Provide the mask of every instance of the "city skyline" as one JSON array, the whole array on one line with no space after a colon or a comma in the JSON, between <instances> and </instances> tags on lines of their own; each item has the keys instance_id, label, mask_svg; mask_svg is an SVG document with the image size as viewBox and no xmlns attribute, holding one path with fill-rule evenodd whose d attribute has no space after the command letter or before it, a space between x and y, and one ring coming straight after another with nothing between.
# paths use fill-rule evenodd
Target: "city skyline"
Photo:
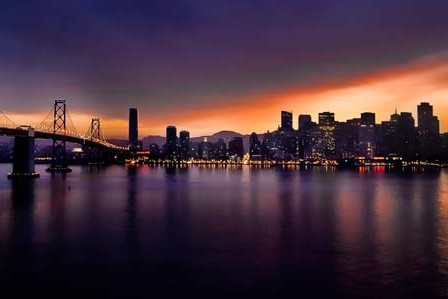
<instances>
[{"instance_id":1,"label":"city skyline","mask_svg":"<svg viewBox=\"0 0 448 299\"><path fill-rule=\"evenodd\" d=\"M436 0L410 4L406 1L376 1L374 6L350 0L336 5L331 1L300 1L280 3L273 1L226 3L219 1L136 1L132 6L114 1L92 3L84 0L47 5L37 2L31 5L3 2L0 8L1 41L0 46L0 106L16 119L39 120L46 111L40 111L51 98L64 96L69 102L73 113L87 128L94 110L111 133L108 137L126 137L127 107L137 107L140 112L140 131L146 135L162 135L169 119L197 135L203 135L224 128L244 133L249 123L252 131L264 132L277 122L276 111L285 110L317 116L320 111L332 110L340 121L365 111L376 111L378 120L385 120L393 110L414 112L415 102L428 101L434 105L440 118L442 131L448 131L448 85L448 48L446 40L445 2Z\"/></svg>"},{"instance_id":2,"label":"city skyline","mask_svg":"<svg viewBox=\"0 0 448 299\"><path fill-rule=\"evenodd\" d=\"M273 131L282 125L282 118L278 116L278 112L292 114L292 128L296 131L299 127L298 117L301 115L310 115L313 121L319 121L319 114L325 112L329 112L333 113L336 122L346 122L351 119L358 118L364 113L371 113L375 114L376 124L381 124L381 122L390 120L390 116L397 112L411 113L417 124L417 105L426 102L434 106L434 114L437 115L440 123L440 133L448 133L448 129L444 129L446 125L438 112L440 109L431 101L425 100L421 100L415 103L414 107L409 110L401 110L396 107L392 109L388 115L383 119L377 115L383 115L375 111L361 110L357 115L347 115L345 119L338 118L338 114L334 112L338 109L322 109L316 113L308 113L305 111L296 112L289 109L285 109L272 112L275 116L273 123L263 122L267 129L263 131L257 131L247 126L242 130L238 130L230 129L231 126L220 128L211 129L208 131L191 131L190 127L184 127L175 122L166 122L162 130L147 133L141 123L141 116L142 112L136 107L125 110L127 114L127 118L119 121L120 130L124 133L115 136L111 131L110 122L106 119L100 118L106 130L108 139L122 139L124 140L129 138L129 111L133 110L135 114L138 111L138 123L133 124L138 126L138 133L133 133L140 139L150 136L165 136L166 126L174 126L190 132L192 138L200 137L210 135L222 131L233 131L241 134L248 135L254 132L258 134L262 134L268 131ZM31 120L23 115L17 114L11 114L10 112L6 115L17 124L34 126L41 122L45 114L35 114L36 118ZM76 129L82 132L88 129L91 123L92 115L79 115L75 113L70 115L72 119L76 124ZM20 121L27 118L27 122Z\"/></svg>"}]
</instances>

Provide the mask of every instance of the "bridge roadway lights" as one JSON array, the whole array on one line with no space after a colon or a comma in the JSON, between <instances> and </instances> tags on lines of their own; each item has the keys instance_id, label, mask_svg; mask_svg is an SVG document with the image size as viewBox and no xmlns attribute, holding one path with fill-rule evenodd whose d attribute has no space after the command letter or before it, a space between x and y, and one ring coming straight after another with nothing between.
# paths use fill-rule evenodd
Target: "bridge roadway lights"
<instances>
[{"instance_id":1,"label":"bridge roadway lights","mask_svg":"<svg viewBox=\"0 0 448 299\"><path fill-rule=\"evenodd\" d=\"M22 128L28 132L22 136L16 136L14 139L13 164L13 172L8 174L7 176L12 179L19 178L37 178L41 175L35 171L34 152L35 146L34 129L30 127Z\"/></svg>"},{"instance_id":2,"label":"bridge roadway lights","mask_svg":"<svg viewBox=\"0 0 448 299\"><path fill-rule=\"evenodd\" d=\"M50 167L46 169L46 172L55 173L68 173L72 172L72 169L71 169L67 167Z\"/></svg>"}]
</instances>

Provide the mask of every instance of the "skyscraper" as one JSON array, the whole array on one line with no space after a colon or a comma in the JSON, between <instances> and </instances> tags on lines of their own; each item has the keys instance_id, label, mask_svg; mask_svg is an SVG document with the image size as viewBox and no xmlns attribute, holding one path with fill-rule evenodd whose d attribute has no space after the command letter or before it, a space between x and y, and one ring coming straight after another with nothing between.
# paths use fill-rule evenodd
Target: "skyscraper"
<instances>
[{"instance_id":1,"label":"skyscraper","mask_svg":"<svg viewBox=\"0 0 448 299\"><path fill-rule=\"evenodd\" d=\"M189 143L190 138L190 134L188 131L184 130L181 130L179 136L179 143L180 157L183 161L184 160L188 159L189 154L190 142Z\"/></svg>"},{"instance_id":2,"label":"skyscraper","mask_svg":"<svg viewBox=\"0 0 448 299\"><path fill-rule=\"evenodd\" d=\"M286 130L292 130L293 126L293 114L290 112L285 111L281 111L281 129Z\"/></svg>"},{"instance_id":3,"label":"skyscraper","mask_svg":"<svg viewBox=\"0 0 448 299\"><path fill-rule=\"evenodd\" d=\"M254 131L250 136L249 138L250 148L249 153L251 157L255 155L261 155L261 144L257 135Z\"/></svg>"},{"instance_id":4,"label":"skyscraper","mask_svg":"<svg viewBox=\"0 0 448 299\"><path fill-rule=\"evenodd\" d=\"M333 159L335 154L335 138L334 133L336 125L334 113L328 112L319 113L319 128L321 136L316 148L316 151L320 153L325 158L329 159Z\"/></svg>"},{"instance_id":5,"label":"skyscraper","mask_svg":"<svg viewBox=\"0 0 448 299\"><path fill-rule=\"evenodd\" d=\"M177 157L177 130L175 126L168 126L166 129L166 137L165 150L165 154L168 159L176 159Z\"/></svg>"},{"instance_id":6,"label":"skyscraper","mask_svg":"<svg viewBox=\"0 0 448 299\"><path fill-rule=\"evenodd\" d=\"M417 141L417 149L418 159L423 160L433 160L437 158L440 152L441 146L440 140L440 136L439 121L437 117L433 115L433 108L430 104L426 102L422 102L417 106L418 116Z\"/></svg>"},{"instance_id":7,"label":"skyscraper","mask_svg":"<svg viewBox=\"0 0 448 299\"><path fill-rule=\"evenodd\" d=\"M417 106L418 114L418 128L426 130L430 133L435 134L439 134L439 121L437 117L433 115L433 106L426 102L422 102L421 104Z\"/></svg>"},{"instance_id":8,"label":"skyscraper","mask_svg":"<svg viewBox=\"0 0 448 299\"><path fill-rule=\"evenodd\" d=\"M361 125L366 125L368 126L375 125L375 113L369 112L365 112L361 114Z\"/></svg>"},{"instance_id":9,"label":"skyscraper","mask_svg":"<svg viewBox=\"0 0 448 299\"><path fill-rule=\"evenodd\" d=\"M335 122L335 117L334 113L328 112L321 112L323 113L319 113L318 118L319 116L319 123L317 123L321 126L334 126Z\"/></svg>"},{"instance_id":10,"label":"skyscraper","mask_svg":"<svg viewBox=\"0 0 448 299\"><path fill-rule=\"evenodd\" d=\"M130 108L129 111L129 144L132 149L137 149L138 145L138 112L136 108Z\"/></svg>"},{"instance_id":11,"label":"skyscraper","mask_svg":"<svg viewBox=\"0 0 448 299\"><path fill-rule=\"evenodd\" d=\"M398 153L406 160L413 160L415 157L415 145L416 141L415 126L415 121L412 115L412 113L408 112L401 112L397 124L397 128L395 137L398 142Z\"/></svg>"},{"instance_id":12,"label":"skyscraper","mask_svg":"<svg viewBox=\"0 0 448 299\"><path fill-rule=\"evenodd\" d=\"M312 120L311 115L299 115L298 120L298 129L301 130L305 130L309 129L312 124Z\"/></svg>"},{"instance_id":13,"label":"skyscraper","mask_svg":"<svg viewBox=\"0 0 448 299\"><path fill-rule=\"evenodd\" d=\"M376 137L375 132L376 134L375 121L375 113L369 112L365 112L361 114L361 121L358 132L359 144L360 155L364 156L366 158L373 158L375 154L376 148Z\"/></svg>"},{"instance_id":14,"label":"skyscraper","mask_svg":"<svg viewBox=\"0 0 448 299\"><path fill-rule=\"evenodd\" d=\"M232 156L242 157L244 154L243 140L242 137L233 137L233 139L228 142L228 145L229 155Z\"/></svg>"}]
</instances>

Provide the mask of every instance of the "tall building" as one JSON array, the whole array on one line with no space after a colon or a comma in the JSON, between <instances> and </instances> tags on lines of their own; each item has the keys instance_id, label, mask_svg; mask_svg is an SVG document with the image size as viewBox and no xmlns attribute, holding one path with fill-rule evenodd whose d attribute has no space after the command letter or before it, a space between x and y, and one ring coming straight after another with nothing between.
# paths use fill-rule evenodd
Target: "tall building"
<instances>
[{"instance_id":1,"label":"tall building","mask_svg":"<svg viewBox=\"0 0 448 299\"><path fill-rule=\"evenodd\" d=\"M415 160L416 147L415 149L416 141L415 121L411 112L401 112L397 122L396 135L395 137L398 143L398 153L406 160Z\"/></svg>"},{"instance_id":2,"label":"tall building","mask_svg":"<svg viewBox=\"0 0 448 299\"><path fill-rule=\"evenodd\" d=\"M132 149L137 149L138 147L138 112L136 108L130 108L129 111L129 144Z\"/></svg>"},{"instance_id":3,"label":"tall building","mask_svg":"<svg viewBox=\"0 0 448 299\"><path fill-rule=\"evenodd\" d=\"M241 158L244 154L243 140L242 137L233 137L233 139L228 142L228 147L229 155L232 156L236 156Z\"/></svg>"},{"instance_id":4,"label":"tall building","mask_svg":"<svg viewBox=\"0 0 448 299\"><path fill-rule=\"evenodd\" d=\"M440 134L439 121L437 117L433 115L433 106L426 102L422 102L421 104L417 106L418 116L417 141L417 149L418 159L423 160L433 160L438 158L441 149L440 138Z\"/></svg>"},{"instance_id":5,"label":"tall building","mask_svg":"<svg viewBox=\"0 0 448 299\"><path fill-rule=\"evenodd\" d=\"M335 147L335 159L349 159L354 158L358 156L358 151L357 146L358 142L358 134L359 126L348 122L338 122L335 127L334 133Z\"/></svg>"},{"instance_id":6,"label":"tall building","mask_svg":"<svg viewBox=\"0 0 448 299\"><path fill-rule=\"evenodd\" d=\"M299 126L298 143L298 158L303 159L311 159L313 152L313 142L315 141L313 137L315 132L317 131L317 127L316 123L312 121L311 115L299 115L298 120Z\"/></svg>"},{"instance_id":7,"label":"tall building","mask_svg":"<svg viewBox=\"0 0 448 299\"><path fill-rule=\"evenodd\" d=\"M262 158L267 160L272 158L273 137L273 134L268 131L263 135L263 139L261 143L261 150Z\"/></svg>"},{"instance_id":8,"label":"tall building","mask_svg":"<svg viewBox=\"0 0 448 299\"><path fill-rule=\"evenodd\" d=\"M298 120L298 129L301 130L306 130L310 128L312 124L312 120L311 115L299 115Z\"/></svg>"},{"instance_id":9,"label":"tall building","mask_svg":"<svg viewBox=\"0 0 448 299\"><path fill-rule=\"evenodd\" d=\"M323 112L318 114L319 120L320 137L315 147L315 152L322 156L324 158L331 159L335 158L336 145L335 144L335 137L334 133L336 125L334 113L328 112Z\"/></svg>"},{"instance_id":10,"label":"tall building","mask_svg":"<svg viewBox=\"0 0 448 299\"><path fill-rule=\"evenodd\" d=\"M261 144L257 135L254 131L250 136L249 138L250 148L249 153L251 157L255 155L261 155Z\"/></svg>"},{"instance_id":11,"label":"tall building","mask_svg":"<svg viewBox=\"0 0 448 299\"><path fill-rule=\"evenodd\" d=\"M177 157L177 130L175 126L168 126L166 129L166 137L165 150L165 154L168 159L176 159Z\"/></svg>"},{"instance_id":12,"label":"tall building","mask_svg":"<svg viewBox=\"0 0 448 299\"><path fill-rule=\"evenodd\" d=\"M293 128L293 114L290 112L285 111L281 111L281 129L286 130L292 130Z\"/></svg>"},{"instance_id":13,"label":"tall building","mask_svg":"<svg viewBox=\"0 0 448 299\"><path fill-rule=\"evenodd\" d=\"M319 113L318 118L319 116L319 123L318 121L319 126L334 126L335 124L335 117L334 113L328 112L321 112L323 113Z\"/></svg>"},{"instance_id":14,"label":"tall building","mask_svg":"<svg viewBox=\"0 0 448 299\"><path fill-rule=\"evenodd\" d=\"M201 159L208 160L213 158L213 145L212 143L208 141L207 137L204 137L203 141L199 143L198 153Z\"/></svg>"},{"instance_id":15,"label":"tall building","mask_svg":"<svg viewBox=\"0 0 448 299\"><path fill-rule=\"evenodd\" d=\"M369 112L363 112L365 113L361 113L361 125L375 125L375 113Z\"/></svg>"},{"instance_id":16,"label":"tall building","mask_svg":"<svg viewBox=\"0 0 448 299\"><path fill-rule=\"evenodd\" d=\"M375 113L369 112L365 112L361 114L361 121L358 132L359 152L360 155L370 159L375 156L376 148L376 134L375 117Z\"/></svg>"},{"instance_id":17,"label":"tall building","mask_svg":"<svg viewBox=\"0 0 448 299\"><path fill-rule=\"evenodd\" d=\"M186 160L189 158L190 140L190 134L188 131L184 130L181 130L179 136L179 151L180 159L182 160Z\"/></svg>"},{"instance_id":18,"label":"tall building","mask_svg":"<svg viewBox=\"0 0 448 299\"><path fill-rule=\"evenodd\" d=\"M418 114L418 128L421 129L427 130L430 134L440 134L439 123L438 117L433 115L433 106L426 102L422 102L421 104L417 106Z\"/></svg>"},{"instance_id":19,"label":"tall building","mask_svg":"<svg viewBox=\"0 0 448 299\"><path fill-rule=\"evenodd\" d=\"M214 147L215 151L214 155L216 159L221 160L226 160L228 159L227 146L225 142L222 138L219 138Z\"/></svg>"}]
</instances>

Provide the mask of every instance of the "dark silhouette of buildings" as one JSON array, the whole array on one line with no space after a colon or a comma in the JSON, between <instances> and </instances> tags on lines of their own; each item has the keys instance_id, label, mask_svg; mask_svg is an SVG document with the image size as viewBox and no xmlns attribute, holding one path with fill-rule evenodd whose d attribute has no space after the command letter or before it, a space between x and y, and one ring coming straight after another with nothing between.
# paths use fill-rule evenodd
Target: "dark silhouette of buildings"
<instances>
[{"instance_id":1,"label":"dark silhouette of buildings","mask_svg":"<svg viewBox=\"0 0 448 299\"><path fill-rule=\"evenodd\" d=\"M323 112L318 114L318 123L313 122L311 115L298 115L298 130L294 130L292 126L293 113L281 110L281 124L276 131L268 131L264 134L261 143L257 133L252 133L249 137L249 143L248 154L252 160L309 161L338 160L344 159L369 160L387 159L411 161L431 161L448 158L448 139L445 134L443 139L439 131L439 120L433 113L433 108L429 103L423 102L418 107L418 124L416 128L414 118L410 112L393 113L389 120L377 125L375 112L362 112L359 118L350 119L345 122L336 121L334 112ZM166 141L164 148L165 157L169 159L180 159L185 160L191 157L196 159L215 160L241 159L244 154L243 138L235 137L227 143L222 139L214 143L205 140L196 143L190 142L189 131L181 131L178 143L175 126L168 126L167 130Z\"/></svg>"}]
</instances>

